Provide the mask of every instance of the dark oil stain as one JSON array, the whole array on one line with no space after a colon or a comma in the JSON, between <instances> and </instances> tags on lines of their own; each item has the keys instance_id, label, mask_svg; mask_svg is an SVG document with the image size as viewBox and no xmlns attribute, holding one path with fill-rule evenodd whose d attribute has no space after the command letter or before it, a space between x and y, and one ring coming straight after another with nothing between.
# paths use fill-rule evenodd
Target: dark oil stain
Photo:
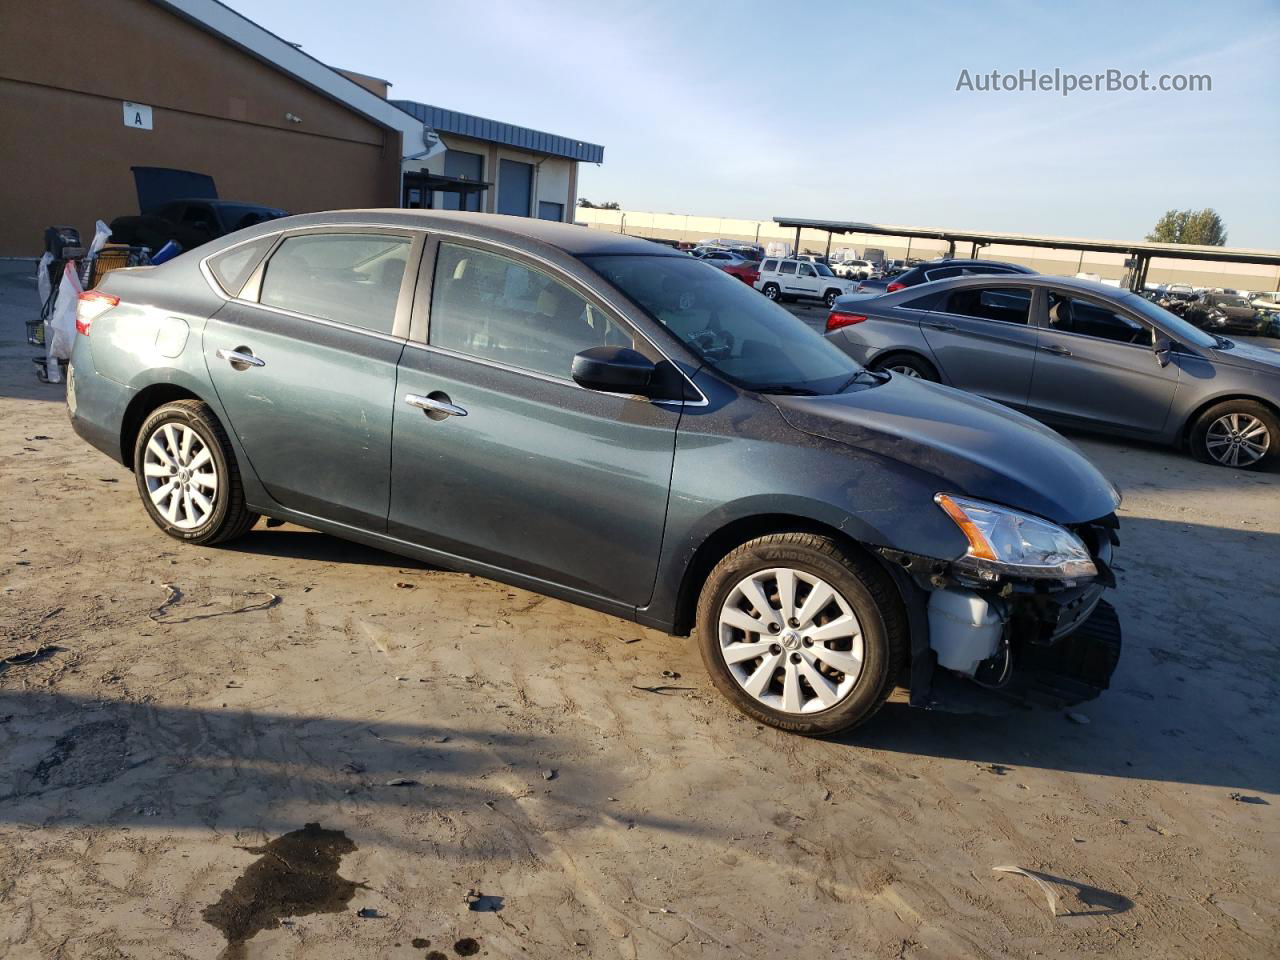
<instances>
[{"instance_id":1,"label":"dark oil stain","mask_svg":"<svg viewBox=\"0 0 1280 960\"><path fill-rule=\"evenodd\" d=\"M448 960L447 956L443 952L436 950L428 952L423 960Z\"/></svg>"},{"instance_id":2,"label":"dark oil stain","mask_svg":"<svg viewBox=\"0 0 1280 960\"><path fill-rule=\"evenodd\" d=\"M292 831L262 846L240 848L261 855L216 902L202 910L203 919L222 932L228 944L222 955L227 960L245 957L245 943L262 930L279 928L281 918L311 914L340 912L348 905L357 889L365 886L339 877L338 872L341 857L356 850L356 846L343 832L321 828L318 823L308 823L302 829Z\"/></svg>"},{"instance_id":3,"label":"dark oil stain","mask_svg":"<svg viewBox=\"0 0 1280 960\"><path fill-rule=\"evenodd\" d=\"M430 947L430 940L420 937L411 939L411 946L418 949L425 949Z\"/></svg>"},{"instance_id":4,"label":"dark oil stain","mask_svg":"<svg viewBox=\"0 0 1280 960\"><path fill-rule=\"evenodd\" d=\"M457 955L463 957L468 957L476 955L480 949L479 943L474 938L461 938L454 945L454 950Z\"/></svg>"}]
</instances>

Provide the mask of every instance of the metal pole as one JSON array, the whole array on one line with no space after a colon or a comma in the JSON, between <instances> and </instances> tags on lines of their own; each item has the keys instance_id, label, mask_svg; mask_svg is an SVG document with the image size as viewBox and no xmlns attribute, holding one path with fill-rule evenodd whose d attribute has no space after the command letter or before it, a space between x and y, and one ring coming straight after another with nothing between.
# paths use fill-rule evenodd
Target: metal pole
<instances>
[{"instance_id":1,"label":"metal pole","mask_svg":"<svg viewBox=\"0 0 1280 960\"><path fill-rule=\"evenodd\" d=\"M908 243L906 253L906 260L909 261L911 252L912 238L908 237Z\"/></svg>"},{"instance_id":2,"label":"metal pole","mask_svg":"<svg viewBox=\"0 0 1280 960\"><path fill-rule=\"evenodd\" d=\"M793 255L798 255L800 252L800 242L801 228L797 225L795 233L795 239Z\"/></svg>"},{"instance_id":3,"label":"metal pole","mask_svg":"<svg viewBox=\"0 0 1280 960\"><path fill-rule=\"evenodd\" d=\"M830 251L832 240L832 231L828 231L828 237L825 254L825 258L829 261Z\"/></svg>"},{"instance_id":4,"label":"metal pole","mask_svg":"<svg viewBox=\"0 0 1280 960\"><path fill-rule=\"evenodd\" d=\"M1078 262L1077 273L1083 272L1082 268L1084 251L1081 250Z\"/></svg>"}]
</instances>

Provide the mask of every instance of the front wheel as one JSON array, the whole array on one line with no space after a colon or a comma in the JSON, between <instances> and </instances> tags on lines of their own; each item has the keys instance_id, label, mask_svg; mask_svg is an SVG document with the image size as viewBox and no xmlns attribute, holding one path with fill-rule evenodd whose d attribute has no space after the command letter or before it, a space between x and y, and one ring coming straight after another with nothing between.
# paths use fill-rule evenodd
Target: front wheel
<instances>
[{"instance_id":1,"label":"front wheel","mask_svg":"<svg viewBox=\"0 0 1280 960\"><path fill-rule=\"evenodd\" d=\"M1258 402L1245 400L1231 400L1211 407L1197 419L1190 432L1190 445L1193 455L1205 462L1241 469L1255 469L1261 466L1280 444L1280 423L1272 410Z\"/></svg>"},{"instance_id":2,"label":"front wheel","mask_svg":"<svg viewBox=\"0 0 1280 960\"><path fill-rule=\"evenodd\" d=\"M243 535L255 524L259 516L247 509L235 458L224 429L206 403L190 398L166 404L151 412L142 425L135 444L133 463L139 492L144 506L156 525L173 538L200 544L220 543Z\"/></svg>"},{"instance_id":3,"label":"front wheel","mask_svg":"<svg viewBox=\"0 0 1280 960\"><path fill-rule=\"evenodd\" d=\"M830 538L806 533L785 533L756 538L732 551L714 568L703 587L698 606L697 633L701 656L715 687L741 711L759 722L791 732L818 736L832 734L866 721L876 712L890 692L904 660L907 641L906 614L888 576L872 563L854 556Z\"/></svg>"}]
</instances>

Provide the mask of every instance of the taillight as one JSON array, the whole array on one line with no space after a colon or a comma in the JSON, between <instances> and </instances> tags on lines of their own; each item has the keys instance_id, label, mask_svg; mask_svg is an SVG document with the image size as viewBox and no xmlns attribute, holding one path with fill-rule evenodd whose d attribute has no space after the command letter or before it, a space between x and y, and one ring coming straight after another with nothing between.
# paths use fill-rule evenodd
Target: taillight
<instances>
[{"instance_id":1,"label":"taillight","mask_svg":"<svg viewBox=\"0 0 1280 960\"><path fill-rule=\"evenodd\" d=\"M80 292L78 300L76 314L76 329L78 334L89 336L92 323L98 317L119 304L119 297L95 291Z\"/></svg>"},{"instance_id":2,"label":"taillight","mask_svg":"<svg viewBox=\"0 0 1280 960\"><path fill-rule=\"evenodd\" d=\"M891 282L886 289L887 294L900 290L905 289L907 285L897 282Z\"/></svg>"},{"instance_id":3,"label":"taillight","mask_svg":"<svg viewBox=\"0 0 1280 960\"><path fill-rule=\"evenodd\" d=\"M830 333L835 330L855 324L863 322L868 319L866 315L834 311L829 314L826 325L826 332Z\"/></svg>"}]
</instances>

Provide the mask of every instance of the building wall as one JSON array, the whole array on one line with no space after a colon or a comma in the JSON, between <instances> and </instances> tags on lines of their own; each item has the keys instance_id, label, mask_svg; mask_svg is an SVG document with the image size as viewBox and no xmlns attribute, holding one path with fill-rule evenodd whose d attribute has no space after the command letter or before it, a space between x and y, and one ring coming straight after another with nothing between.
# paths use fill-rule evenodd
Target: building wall
<instances>
[{"instance_id":1,"label":"building wall","mask_svg":"<svg viewBox=\"0 0 1280 960\"><path fill-rule=\"evenodd\" d=\"M4 216L0 218L0 255L39 255L45 226L68 223L90 237L94 221L138 212L131 165L164 166L210 174L222 198L273 205L295 212L351 207L396 206L399 202L400 134L361 116L147 0L44 0L26 6L24 15L6 14L0 36L0 176L5 184ZM131 129L122 122L124 99L153 107L153 130ZM301 124L288 121L286 113L301 117Z\"/></svg>"},{"instance_id":2,"label":"building wall","mask_svg":"<svg viewBox=\"0 0 1280 960\"><path fill-rule=\"evenodd\" d=\"M639 236L694 242L712 238L732 239L766 244L775 240L794 244L796 230L784 228L773 222L644 212L577 208L574 220L590 227ZM1153 258L1148 274L1148 283L1185 283L1203 287L1227 287L1257 292L1280 290L1280 269L1258 265L1188 261ZM1019 263L1046 274L1070 276L1080 272L1093 273L1104 279L1121 280L1125 276L1124 255L1085 253L1083 259L1078 251L1000 245L981 247L978 257ZM947 246L944 242L855 234L831 236L831 251L854 250L860 255L866 248L882 249L887 259L915 257L925 259L946 255ZM825 253L829 236L824 230L801 230L800 252ZM970 257L969 244L956 244L956 257Z\"/></svg>"},{"instance_id":3,"label":"building wall","mask_svg":"<svg viewBox=\"0 0 1280 960\"><path fill-rule=\"evenodd\" d=\"M494 213L500 182L500 160L506 159L528 164L534 168L532 194L531 215L536 216L539 202L545 201L563 204L565 220L572 223L576 198L576 162L565 158L532 153L505 146L451 134L440 134L441 142L449 149L485 156L483 179L493 184L486 192L481 203L481 210ZM404 171L424 171L436 174L445 174L445 152L425 160L404 161ZM431 202L437 210L443 207L443 192L435 191Z\"/></svg>"}]
</instances>

